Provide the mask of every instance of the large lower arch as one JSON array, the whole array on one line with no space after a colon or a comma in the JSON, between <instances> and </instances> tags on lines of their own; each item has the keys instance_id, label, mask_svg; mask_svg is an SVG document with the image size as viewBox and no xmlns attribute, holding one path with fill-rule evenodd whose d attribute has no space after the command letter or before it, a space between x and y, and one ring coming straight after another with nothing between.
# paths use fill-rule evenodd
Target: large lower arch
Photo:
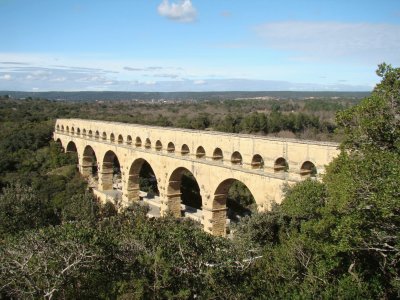
<instances>
[{"instance_id":1,"label":"large lower arch","mask_svg":"<svg viewBox=\"0 0 400 300\"><path fill-rule=\"evenodd\" d=\"M168 204L167 202L168 210L173 216L178 217L182 216L181 208L181 204L185 204L185 206L189 207L188 209L196 211L201 210L202 206L202 200L199 186L196 179L191 172L187 169L183 167L179 167L173 171L169 179L167 192Z\"/></svg>"},{"instance_id":2,"label":"large lower arch","mask_svg":"<svg viewBox=\"0 0 400 300\"><path fill-rule=\"evenodd\" d=\"M141 190L142 190L152 195L159 195L156 176L151 166L145 159L139 158L134 161L131 166L129 172L127 191L127 195L128 201L132 202L139 201L139 194Z\"/></svg>"},{"instance_id":3,"label":"large lower arch","mask_svg":"<svg viewBox=\"0 0 400 300\"><path fill-rule=\"evenodd\" d=\"M119 160L115 153L109 149L104 156L101 171L101 190L112 190L113 188L114 182L116 185L118 189L118 181L120 177L121 172L120 171L120 165Z\"/></svg>"},{"instance_id":4,"label":"large lower arch","mask_svg":"<svg viewBox=\"0 0 400 300\"><path fill-rule=\"evenodd\" d=\"M240 181L233 178L229 178L221 182L218 186L214 194L214 198L212 204L212 223L211 230L212 234L220 236L225 236L227 230L226 225L227 214L230 191L233 186L238 183L246 188L250 194L253 202L255 202L253 196L248 188L245 184Z\"/></svg>"},{"instance_id":5,"label":"large lower arch","mask_svg":"<svg viewBox=\"0 0 400 300\"><path fill-rule=\"evenodd\" d=\"M75 143L72 141L71 141L67 144L66 151L68 153L73 152L77 152L77 148Z\"/></svg>"},{"instance_id":6,"label":"large lower arch","mask_svg":"<svg viewBox=\"0 0 400 300\"><path fill-rule=\"evenodd\" d=\"M89 146L86 146L83 152L81 170L81 172L84 177L88 177L92 176L93 177L97 177L98 173L98 169L97 158L95 153L92 147L88 145Z\"/></svg>"},{"instance_id":7,"label":"large lower arch","mask_svg":"<svg viewBox=\"0 0 400 300\"><path fill-rule=\"evenodd\" d=\"M79 165L78 157L78 153L76 145L73 141L71 141L67 144L66 151L66 155L67 153L69 163L74 165L77 166Z\"/></svg>"}]
</instances>

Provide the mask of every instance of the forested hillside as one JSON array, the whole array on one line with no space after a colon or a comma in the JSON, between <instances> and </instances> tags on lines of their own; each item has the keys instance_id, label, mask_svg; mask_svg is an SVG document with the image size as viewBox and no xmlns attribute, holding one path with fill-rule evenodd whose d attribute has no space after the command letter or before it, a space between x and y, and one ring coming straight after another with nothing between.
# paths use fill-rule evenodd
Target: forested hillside
<instances>
[{"instance_id":1,"label":"forested hillside","mask_svg":"<svg viewBox=\"0 0 400 300\"><path fill-rule=\"evenodd\" d=\"M159 104L57 102L37 99L15 100L4 97L0 100L0 177L3 190L0 196L0 299L26 298L67 299L295 299L395 299L400 297L400 69L382 64L376 72L383 78L372 94L357 105L347 100L331 101L217 101L166 106ZM270 212L255 213L239 222L231 239L213 237L203 232L195 222L170 218L146 219L146 208L134 204L117 214L113 204L99 205L88 192L86 184L78 174L74 155L64 153L50 138L57 117L81 117L203 129L210 128L233 132L246 132L341 140L341 153L328 167L322 182L307 180L286 190L283 205L275 205Z\"/></svg>"}]
</instances>

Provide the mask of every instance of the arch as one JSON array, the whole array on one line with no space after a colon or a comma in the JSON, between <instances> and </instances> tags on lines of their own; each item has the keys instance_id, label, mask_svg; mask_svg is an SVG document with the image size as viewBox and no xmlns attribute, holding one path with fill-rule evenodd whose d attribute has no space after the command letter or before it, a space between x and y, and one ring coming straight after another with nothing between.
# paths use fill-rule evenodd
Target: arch
<instances>
[{"instance_id":1,"label":"arch","mask_svg":"<svg viewBox=\"0 0 400 300\"><path fill-rule=\"evenodd\" d=\"M95 135L95 139L99 139L100 135L98 130L96 130Z\"/></svg>"},{"instance_id":2,"label":"arch","mask_svg":"<svg viewBox=\"0 0 400 300\"><path fill-rule=\"evenodd\" d=\"M62 142L60 138L58 138L55 142L57 148L59 149L60 153L66 152L65 151L65 150L62 144Z\"/></svg>"},{"instance_id":3,"label":"arch","mask_svg":"<svg viewBox=\"0 0 400 300\"><path fill-rule=\"evenodd\" d=\"M90 138L94 135L93 134L92 130L89 130L88 135Z\"/></svg>"},{"instance_id":4,"label":"arch","mask_svg":"<svg viewBox=\"0 0 400 300\"><path fill-rule=\"evenodd\" d=\"M66 132L69 133L69 126L66 126Z\"/></svg>"},{"instance_id":5,"label":"arch","mask_svg":"<svg viewBox=\"0 0 400 300\"><path fill-rule=\"evenodd\" d=\"M73 152L77 153L77 149L76 144L72 141L71 141L67 144L66 151L68 153Z\"/></svg>"},{"instance_id":6,"label":"arch","mask_svg":"<svg viewBox=\"0 0 400 300\"><path fill-rule=\"evenodd\" d=\"M121 169L118 157L113 151L110 150L105 153L103 160L101 171L101 190L111 190L120 188L120 179Z\"/></svg>"},{"instance_id":7,"label":"arch","mask_svg":"<svg viewBox=\"0 0 400 300\"><path fill-rule=\"evenodd\" d=\"M61 128L61 131L64 132L64 126L62 124Z\"/></svg>"},{"instance_id":8,"label":"arch","mask_svg":"<svg viewBox=\"0 0 400 300\"><path fill-rule=\"evenodd\" d=\"M118 135L118 144L123 144L123 137L120 133L120 135Z\"/></svg>"},{"instance_id":9,"label":"arch","mask_svg":"<svg viewBox=\"0 0 400 300\"><path fill-rule=\"evenodd\" d=\"M110 140L113 144L115 141L115 136L112 132L110 135Z\"/></svg>"},{"instance_id":10,"label":"arch","mask_svg":"<svg viewBox=\"0 0 400 300\"><path fill-rule=\"evenodd\" d=\"M102 140L107 140L107 136L106 132L103 132L102 135Z\"/></svg>"},{"instance_id":11,"label":"arch","mask_svg":"<svg viewBox=\"0 0 400 300\"><path fill-rule=\"evenodd\" d=\"M162 149L162 144L160 140L157 140L155 146L156 151L161 151Z\"/></svg>"},{"instance_id":12,"label":"arch","mask_svg":"<svg viewBox=\"0 0 400 300\"><path fill-rule=\"evenodd\" d=\"M58 123L56 126L56 131L60 131L60 125Z\"/></svg>"},{"instance_id":13,"label":"arch","mask_svg":"<svg viewBox=\"0 0 400 300\"><path fill-rule=\"evenodd\" d=\"M140 137L136 137L135 144L136 147L141 147L142 146L142 142Z\"/></svg>"},{"instance_id":14,"label":"arch","mask_svg":"<svg viewBox=\"0 0 400 300\"><path fill-rule=\"evenodd\" d=\"M156 178L157 178L150 164L144 159L138 157L131 165L129 171L129 175L127 185L127 189L128 193L127 196L129 201L139 201L140 197L139 196L141 191L145 192L147 193L146 197L151 198L159 195L158 187Z\"/></svg>"},{"instance_id":15,"label":"arch","mask_svg":"<svg viewBox=\"0 0 400 300\"><path fill-rule=\"evenodd\" d=\"M75 134L75 130L74 127L71 127L71 134L74 135Z\"/></svg>"},{"instance_id":16,"label":"arch","mask_svg":"<svg viewBox=\"0 0 400 300\"><path fill-rule=\"evenodd\" d=\"M184 156L189 154L190 152L190 151L189 147L185 144L183 144L181 148L181 155Z\"/></svg>"},{"instance_id":17,"label":"arch","mask_svg":"<svg viewBox=\"0 0 400 300\"><path fill-rule=\"evenodd\" d=\"M244 204L248 206L255 203L254 197L247 186L242 182L238 180L233 178L229 178L221 182L216 189L214 194L214 198L212 204L212 211L211 228L208 228L211 233L215 235L221 236L225 236L227 231L226 222L228 208L232 210L231 206L235 206L236 214L239 206L244 213L244 215L250 213L249 209L244 208ZM249 194L247 198L243 202L247 202L249 203L237 203L234 205L235 201L228 197L236 197L229 194L232 193L231 188L234 187L235 183L243 187L247 190ZM239 199L241 196L239 192ZM229 217L232 219L232 216Z\"/></svg>"},{"instance_id":18,"label":"arch","mask_svg":"<svg viewBox=\"0 0 400 300\"><path fill-rule=\"evenodd\" d=\"M242 165L242 155L237 151L236 151L232 154L231 159L231 163L234 165Z\"/></svg>"},{"instance_id":19,"label":"arch","mask_svg":"<svg viewBox=\"0 0 400 300\"><path fill-rule=\"evenodd\" d=\"M215 161L222 161L223 159L223 153L221 149L217 147L217 148L214 149L212 159Z\"/></svg>"},{"instance_id":20,"label":"arch","mask_svg":"<svg viewBox=\"0 0 400 300\"><path fill-rule=\"evenodd\" d=\"M204 148L201 146L199 146L196 151L196 158L204 158L206 157L206 153Z\"/></svg>"},{"instance_id":21,"label":"arch","mask_svg":"<svg viewBox=\"0 0 400 300\"><path fill-rule=\"evenodd\" d=\"M86 129L83 129L83 131L82 135L85 136L86 136L87 132Z\"/></svg>"},{"instance_id":22,"label":"arch","mask_svg":"<svg viewBox=\"0 0 400 300\"><path fill-rule=\"evenodd\" d=\"M300 175L305 178L312 177L316 177L317 173L317 170L314 164L315 163L313 163L309 161L305 161L302 165L300 169Z\"/></svg>"},{"instance_id":23,"label":"arch","mask_svg":"<svg viewBox=\"0 0 400 300\"><path fill-rule=\"evenodd\" d=\"M76 145L73 141L70 141L67 145L66 150L67 151L65 151L68 157L68 161L72 164L74 164L77 168L79 164L78 156L78 153Z\"/></svg>"},{"instance_id":24,"label":"arch","mask_svg":"<svg viewBox=\"0 0 400 300\"><path fill-rule=\"evenodd\" d=\"M148 149L152 148L151 147L151 142L149 138L146 138L145 144L145 148Z\"/></svg>"},{"instance_id":25,"label":"arch","mask_svg":"<svg viewBox=\"0 0 400 300\"><path fill-rule=\"evenodd\" d=\"M98 170L97 158L95 153L92 147L88 145L89 146L86 146L83 152L82 162L81 171L83 176L86 177L91 177L97 180Z\"/></svg>"},{"instance_id":26,"label":"arch","mask_svg":"<svg viewBox=\"0 0 400 300\"><path fill-rule=\"evenodd\" d=\"M80 135L81 131L79 127L78 127L76 131L77 135Z\"/></svg>"},{"instance_id":27,"label":"arch","mask_svg":"<svg viewBox=\"0 0 400 300\"><path fill-rule=\"evenodd\" d=\"M202 199L199 186L196 179L192 173L187 169L183 167L179 167L171 173L169 180L167 192L168 204L168 210L172 215L176 217L180 217L190 212L199 213L198 211L201 211L202 205ZM181 204L183 204L183 212L182 209Z\"/></svg>"},{"instance_id":28,"label":"arch","mask_svg":"<svg viewBox=\"0 0 400 300\"><path fill-rule=\"evenodd\" d=\"M126 144L129 145L133 144L132 143L132 139L131 135L128 135L127 138Z\"/></svg>"},{"instance_id":29,"label":"arch","mask_svg":"<svg viewBox=\"0 0 400 300\"><path fill-rule=\"evenodd\" d=\"M252 159L251 164L252 169L262 169L264 166L264 161L261 155L257 154L255 154Z\"/></svg>"},{"instance_id":30,"label":"arch","mask_svg":"<svg viewBox=\"0 0 400 300\"><path fill-rule=\"evenodd\" d=\"M174 153L175 151L175 147L174 143L170 142L169 141L167 148L167 152L170 153Z\"/></svg>"},{"instance_id":31,"label":"arch","mask_svg":"<svg viewBox=\"0 0 400 300\"><path fill-rule=\"evenodd\" d=\"M279 157L279 158L275 160L274 165L274 171L275 173L279 173L288 172L288 168L289 168L288 164L285 158L281 157Z\"/></svg>"}]
</instances>

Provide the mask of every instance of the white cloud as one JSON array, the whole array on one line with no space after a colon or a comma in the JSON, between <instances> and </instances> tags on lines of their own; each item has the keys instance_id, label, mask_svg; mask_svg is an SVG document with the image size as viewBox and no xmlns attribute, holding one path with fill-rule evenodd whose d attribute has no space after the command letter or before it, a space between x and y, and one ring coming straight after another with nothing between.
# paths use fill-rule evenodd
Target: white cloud
<instances>
[{"instance_id":1,"label":"white cloud","mask_svg":"<svg viewBox=\"0 0 400 300\"><path fill-rule=\"evenodd\" d=\"M4 74L4 75L0 77L1 79L5 80L9 81L7 80L11 80L11 78L12 78L10 74Z\"/></svg>"},{"instance_id":2,"label":"white cloud","mask_svg":"<svg viewBox=\"0 0 400 300\"><path fill-rule=\"evenodd\" d=\"M381 61L386 60L391 63L399 62L398 49L400 49L400 25L368 23L317 22L288 21L284 22L272 22L260 25L256 29L257 34L264 39L266 46L273 49L300 52L310 58L317 59L330 59L347 57Z\"/></svg>"},{"instance_id":3,"label":"white cloud","mask_svg":"<svg viewBox=\"0 0 400 300\"><path fill-rule=\"evenodd\" d=\"M202 80L196 80L192 82L196 85L201 85L206 84L206 81Z\"/></svg>"},{"instance_id":4,"label":"white cloud","mask_svg":"<svg viewBox=\"0 0 400 300\"><path fill-rule=\"evenodd\" d=\"M181 0L177 3L173 2L169 4L169 0L163 0L161 4L158 7L158 12L160 15L172 20L182 22L192 22L196 20L197 14L196 10L192 4L191 0Z\"/></svg>"}]
</instances>

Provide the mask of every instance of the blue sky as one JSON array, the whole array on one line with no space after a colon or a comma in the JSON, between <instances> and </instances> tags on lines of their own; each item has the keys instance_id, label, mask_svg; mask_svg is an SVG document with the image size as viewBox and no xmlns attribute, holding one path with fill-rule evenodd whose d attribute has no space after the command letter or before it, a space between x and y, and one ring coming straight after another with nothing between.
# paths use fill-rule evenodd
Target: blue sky
<instances>
[{"instance_id":1,"label":"blue sky","mask_svg":"<svg viewBox=\"0 0 400 300\"><path fill-rule=\"evenodd\" d=\"M400 0L346 0L326 0L322 1L294 0L279 1L259 0L246 1L232 0L96 0L0 0L0 11L2 18L0 52L0 90L22 90L31 91L64 90L190 91L255 90L371 90L380 79L374 74L378 64L384 61L398 67L400 63Z\"/></svg>"}]
</instances>

